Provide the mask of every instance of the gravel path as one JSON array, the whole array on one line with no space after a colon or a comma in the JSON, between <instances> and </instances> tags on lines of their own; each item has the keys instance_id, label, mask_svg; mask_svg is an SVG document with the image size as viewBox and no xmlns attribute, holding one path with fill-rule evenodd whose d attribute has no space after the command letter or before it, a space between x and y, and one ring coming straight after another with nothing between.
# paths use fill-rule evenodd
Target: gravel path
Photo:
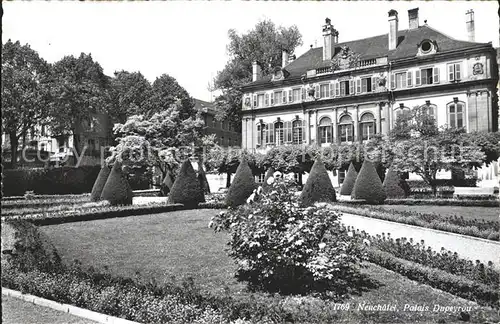
<instances>
[{"instance_id":1,"label":"gravel path","mask_svg":"<svg viewBox=\"0 0 500 324\"><path fill-rule=\"evenodd\" d=\"M29 324L33 323L54 324L90 324L97 323L92 321L65 313L46 307L39 306L16 298L2 295L2 323L7 324Z\"/></svg>"},{"instance_id":2,"label":"gravel path","mask_svg":"<svg viewBox=\"0 0 500 324\"><path fill-rule=\"evenodd\" d=\"M372 235L385 233L389 233L394 239L402 237L411 238L416 242L424 241L426 246L430 246L434 250L438 252L442 247L453 252L457 252L461 257L473 260L479 260L484 263L492 261L496 267L500 269L500 242L483 240L430 229L372 218L345 213L343 213L342 222L357 229L362 230Z\"/></svg>"}]
</instances>

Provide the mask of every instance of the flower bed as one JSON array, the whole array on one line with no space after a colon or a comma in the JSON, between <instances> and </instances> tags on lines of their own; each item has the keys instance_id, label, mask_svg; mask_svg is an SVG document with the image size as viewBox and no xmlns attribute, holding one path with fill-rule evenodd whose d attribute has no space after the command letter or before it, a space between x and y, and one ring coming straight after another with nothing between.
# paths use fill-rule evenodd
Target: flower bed
<instances>
[{"instance_id":1,"label":"flower bed","mask_svg":"<svg viewBox=\"0 0 500 324\"><path fill-rule=\"evenodd\" d=\"M498 223L481 220L462 220L458 217L441 217L434 214L426 214L411 212L388 211L380 208L363 206L364 207L354 207L342 205L332 205L332 208L344 212L374 218L412 225L455 233L476 237L497 241L499 241L500 235L498 231ZM492 226L488 229L486 228Z\"/></svg>"},{"instance_id":2,"label":"flower bed","mask_svg":"<svg viewBox=\"0 0 500 324\"><path fill-rule=\"evenodd\" d=\"M74 204L85 202L90 202L90 195L81 195L55 196L43 198L40 198L36 195L34 199L26 199L12 200L2 201L2 208L5 209L23 208L27 207L34 208L46 207L63 205Z\"/></svg>"},{"instance_id":3,"label":"flower bed","mask_svg":"<svg viewBox=\"0 0 500 324\"><path fill-rule=\"evenodd\" d=\"M485 199L482 197L477 197L477 199L472 198L462 199L445 199L441 198L425 199L414 199L410 198L398 199L386 199L383 204L392 205L425 205L448 206L458 206L481 207L500 207L500 201L496 199Z\"/></svg>"},{"instance_id":4,"label":"flower bed","mask_svg":"<svg viewBox=\"0 0 500 324\"><path fill-rule=\"evenodd\" d=\"M499 309L499 296L497 286L488 286L463 277L452 274L442 270L432 268L399 258L389 253L372 248L367 249L368 260L385 268L401 274L411 279L428 285L466 299L473 300L482 305L486 305L495 308Z\"/></svg>"},{"instance_id":5,"label":"flower bed","mask_svg":"<svg viewBox=\"0 0 500 324\"><path fill-rule=\"evenodd\" d=\"M368 238L372 246L382 251L390 253L396 257L434 268L442 270L452 274L458 275L482 284L495 286L499 286L499 281L500 273L493 267L493 263L489 262L487 266L477 260L474 264L471 260L461 259L456 252L454 253L443 248L438 252L433 251L430 247L426 247L424 241L414 243L412 239L401 238L393 239L389 233L380 235L372 236L364 232L358 230L355 235L361 240Z\"/></svg>"}]
</instances>

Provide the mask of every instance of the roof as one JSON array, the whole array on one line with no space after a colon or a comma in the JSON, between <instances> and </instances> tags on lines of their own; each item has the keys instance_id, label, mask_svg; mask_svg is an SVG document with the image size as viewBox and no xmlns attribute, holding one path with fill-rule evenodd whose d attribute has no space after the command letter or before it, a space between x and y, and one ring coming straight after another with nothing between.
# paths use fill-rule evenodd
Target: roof
<instances>
[{"instance_id":1,"label":"roof","mask_svg":"<svg viewBox=\"0 0 500 324\"><path fill-rule=\"evenodd\" d=\"M446 52L474 47L478 45L490 45L486 43L479 43L456 40L426 25L417 28L398 31L398 44L395 50L388 50L388 34L381 35L352 41L338 43L335 48L334 57L338 54L342 46L347 46L356 54L360 55L359 59L364 60L383 57L387 57L389 61L415 57L417 53L417 45L425 39L436 41L440 52ZM288 78L299 77L306 73L309 70L331 66L330 60L323 61L323 47L311 48L311 49L285 67L285 69L289 74ZM248 84L251 85L270 83L271 76L267 76L262 79Z\"/></svg>"},{"instance_id":2,"label":"roof","mask_svg":"<svg viewBox=\"0 0 500 324\"><path fill-rule=\"evenodd\" d=\"M202 110L202 112L207 113L211 115L215 115L217 111L215 108L215 105L216 104L205 101L198 99L194 99L195 104L194 108L196 109L194 110Z\"/></svg>"}]
</instances>

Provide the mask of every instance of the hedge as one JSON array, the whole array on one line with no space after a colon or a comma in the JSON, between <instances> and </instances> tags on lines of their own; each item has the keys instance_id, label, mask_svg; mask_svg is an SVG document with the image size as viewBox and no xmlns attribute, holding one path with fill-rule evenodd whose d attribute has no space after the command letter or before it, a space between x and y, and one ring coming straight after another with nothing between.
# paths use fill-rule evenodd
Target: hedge
<instances>
[{"instance_id":1,"label":"hedge","mask_svg":"<svg viewBox=\"0 0 500 324\"><path fill-rule=\"evenodd\" d=\"M367 160L365 160L357 177L352 193L352 199L362 199L366 201L371 204L378 204L382 203L386 198L386 196L382 182L373 163Z\"/></svg>"},{"instance_id":2,"label":"hedge","mask_svg":"<svg viewBox=\"0 0 500 324\"><path fill-rule=\"evenodd\" d=\"M126 176L122 170L122 165L119 161L115 161L107 180L102 190L100 199L109 201L111 205L131 205L132 203L133 195L132 190Z\"/></svg>"},{"instance_id":3,"label":"hedge","mask_svg":"<svg viewBox=\"0 0 500 324\"><path fill-rule=\"evenodd\" d=\"M417 199L407 198L405 199L386 199L383 204L392 205L424 205L447 206L456 206L479 207L500 207L500 202L499 200L465 199Z\"/></svg>"},{"instance_id":4,"label":"hedge","mask_svg":"<svg viewBox=\"0 0 500 324\"><path fill-rule=\"evenodd\" d=\"M183 162L183 163L177 176L172 186L168 199L168 203L172 204L177 203L183 204L189 207L196 207L200 203L205 201L203 189L200 185L199 180L192 166L191 161L188 159Z\"/></svg>"},{"instance_id":5,"label":"hedge","mask_svg":"<svg viewBox=\"0 0 500 324\"><path fill-rule=\"evenodd\" d=\"M464 277L451 274L445 271L428 267L409 261L398 258L389 253L372 249L367 249L368 260L385 268L396 272L403 275L412 280L417 281L466 299L475 301L482 305L486 305L498 309L499 296L497 288L478 283Z\"/></svg>"},{"instance_id":6,"label":"hedge","mask_svg":"<svg viewBox=\"0 0 500 324\"><path fill-rule=\"evenodd\" d=\"M91 201L97 201L101 200L101 197L102 191L105 185L109 175L111 171L109 167L107 165L103 165L100 171L92 189L91 194Z\"/></svg>"},{"instance_id":7,"label":"hedge","mask_svg":"<svg viewBox=\"0 0 500 324\"><path fill-rule=\"evenodd\" d=\"M352 193L358 174L352 162L349 166L348 171L343 182L340 190L340 194L350 196Z\"/></svg>"},{"instance_id":8,"label":"hedge","mask_svg":"<svg viewBox=\"0 0 500 324\"><path fill-rule=\"evenodd\" d=\"M252 194L256 187L255 179L249 166L246 159L243 157L240 162L226 196L226 203L228 206L235 207L246 203L247 198Z\"/></svg>"},{"instance_id":9,"label":"hedge","mask_svg":"<svg viewBox=\"0 0 500 324\"><path fill-rule=\"evenodd\" d=\"M308 178L303 188L299 198L299 201L302 206L309 206L317 202L336 202L336 194L326 169L321 159L317 158L312 167Z\"/></svg>"},{"instance_id":10,"label":"hedge","mask_svg":"<svg viewBox=\"0 0 500 324\"><path fill-rule=\"evenodd\" d=\"M383 183L383 185L387 198L402 198L406 197L407 193L405 191L403 183L404 180L402 180L398 172L390 168L388 171Z\"/></svg>"}]
</instances>

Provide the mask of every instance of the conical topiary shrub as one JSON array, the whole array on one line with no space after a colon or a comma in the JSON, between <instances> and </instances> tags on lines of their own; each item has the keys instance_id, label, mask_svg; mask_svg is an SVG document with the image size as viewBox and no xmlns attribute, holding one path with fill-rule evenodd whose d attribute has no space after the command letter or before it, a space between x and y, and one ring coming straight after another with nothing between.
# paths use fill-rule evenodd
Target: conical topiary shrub
<instances>
[{"instance_id":1,"label":"conical topiary shrub","mask_svg":"<svg viewBox=\"0 0 500 324\"><path fill-rule=\"evenodd\" d=\"M170 171L168 170L165 177L162 182L161 185L161 195L163 196L167 196L171 189L173 185L174 181L173 177Z\"/></svg>"},{"instance_id":2,"label":"conical topiary shrub","mask_svg":"<svg viewBox=\"0 0 500 324\"><path fill-rule=\"evenodd\" d=\"M351 195L353 199L361 199L365 200L369 203L374 204L378 204L383 203L386 197L382 183L375 167L373 163L369 161L365 160L362 166L357 178Z\"/></svg>"},{"instance_id":3,"label":"conical topiary shrub","mask_svg":"<svg viewBox=\"0 0 500 324\"><path fill-rule=\"evenodd\" d=\"M340 190L340 195L345 195L350 196L354 187L358 174L352 162L349 166L348 171L345 178Z\"/></svg>"},{"instance_id":4,"label":"conical topiary shrub","mask_svg":"<svg viewBox=\"0 0 500 324\"><path fill-rule=\"evenodd\" d=\"M105 200L109 201L111 205L131 205L133 195L132 190L122 170L122 164L116 160L101 193L101 200Z\"/></svg>"},{"instance_id":5,"label":"conical topiary shrub","mask_svg":"<svg viewBox=\"0 0 500 324\"><path fill-rule=\"evenodd\" d=\"M312 167L308 178L300 196L299 201L302 206L309 206L317 202L336 202L336 194L326 169L321 159L317 158Z\"/></svg>"},{"instance_id":6,"label":"conical topiary shrub","mask_svg":"<svg viewBox=\"0 0 500 324\"><path fill-rule=\"evenodd\" d=\"M199 160L198 162L198 178L200 185L203 190L203 191L205 194L209 194L210 192L210 188L206 175L205 171L204 171L202 163Z\"/></svg>"},{"instance_id":7,"label":"conical topiary shrub","mask_svg":"<svg viewBox=\"0 0 500 324\"><path fill-rule=\"evenodd\" d=\"M265 175L264 180L262 184L262 188L265 189L270 185L267 182L269 178L273 177L273 175L275 172L274 168L272 167L270 167L267 171Z\"/></svg>"},{"instance_id":8,"label":"conical topiary shrub","mask_svg":"<svg viewBox=\"0 0 500 324\"><path fill-rule=\"evenodd\" d=\"M204 194L196 174L189 159L188 159L183 162L180 170L170 191L168 202L170 204L179 203L189 208L193 208L197 206L200 202L205 202Z\"/></svg>"},{"instance_id":9,"label":"conical topiary shrub","mask_svg":"<svg viewBox=\"0 0 500 324\"><path fill-rule=\"evenodd\" d=\"M106 164L104 164L101 169L92 188L91 195L91 201L95 202L101 200L101 195L104 187L109 176L111 170L110 169Z\"/></svg>"},{"instance_id":10,"label":"conical topiary shrub","mask_svg":"<svg viewBox=\"0 0 500 324\"><path fill-rule=\"evenodd\" d=\"M244 204L249 196L251 195L256 186L255 180L251 170L245 158L242 158L233 179L226 196L226 202L227 206L234 207Z\"/></svg>"},{"instance_id":11,"label":"conical topiary shrub","mask_svg":"<svg viewBox=\"0 0 500 324\"><path fill-rule=\"evenodd\" d=\"M403 181L397 171L390 168L387 173L384 180L383 185L387 198L402 198L406 197L406 193L402 184Z\"/></svg>"}]
</instances>

